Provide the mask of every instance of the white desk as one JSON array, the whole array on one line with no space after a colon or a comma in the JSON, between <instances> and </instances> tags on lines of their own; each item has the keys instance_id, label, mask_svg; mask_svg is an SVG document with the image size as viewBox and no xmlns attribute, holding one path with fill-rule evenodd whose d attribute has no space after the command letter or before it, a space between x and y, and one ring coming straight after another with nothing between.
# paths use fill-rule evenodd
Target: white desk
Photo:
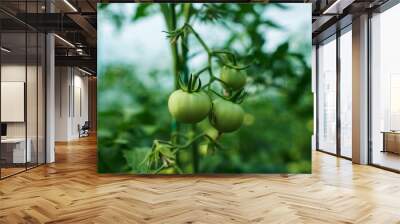
<instances>
[{"instance_id":1,"label":"white desk","mask_svg":"<svg viewBox=\"0 0 400 224\"><path fill-rule=\"evenodd\" d=\"M4 138L6 139L1 139L1 144L4 145L13 145L13 163L20 163L31 162L31 148L32 142L30 138L27 138L26 141L28 143L26 149L27 149L25 154L25 138Z\"/></svg>"}]
</instances>

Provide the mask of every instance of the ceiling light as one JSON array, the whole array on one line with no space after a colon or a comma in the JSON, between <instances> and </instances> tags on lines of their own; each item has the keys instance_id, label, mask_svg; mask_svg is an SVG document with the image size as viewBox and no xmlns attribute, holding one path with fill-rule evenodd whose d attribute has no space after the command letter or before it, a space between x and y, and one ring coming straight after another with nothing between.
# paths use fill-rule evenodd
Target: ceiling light
<instances>
[{"instance_id":1,"label":"ceiling light","mask_svg":"<svg viewBox=\"0 0 400 224\"><path fill-rule=\"evenodd\" d=\"M73 48L75 48L75 45L65 39L60 36L56 34L53 35L65 43Z\"/></svg>"},{"instance_id":2,"label":"ceiling light","mask_svg":"<svg viewBox=\"0 0 400 224\"><path fill-rule=\"evenodd\" d=\"M67 4L74 12L78 12L78 11L68 0L64 0L65 4Z\"/></svg>"},{"instance_id":3,"label":"ceiling light","mask_svg":"<svg viewBox=\"0 0 400 224\"><path fill-rule=\"evenodd\" d=\"M12 51L6 48L2 47L0 48L2 52L3 51L7 53L10 53Z\"/></svg>"},{"instance_id":4,"label":"ceiling light","mask_svg":"<svg viewBox=\"0 0 400 224\"><path fill-rule=\"evenodd\" d=\"M77 48L76 51L78 55L83 55L84 54L83 49L79 48Z\"/></svg>"},{"instance_id":5,"label":"ceiling light","mask_svg":"<svg viewBox=\"0 0 400 224\"><path fill-rule=\"evenodd\" d=\"M342 0L337 0L332 4L325 10L324 11L322 14L326 14L331 13L333 12L329 12L336 7L337 7L338 3ZM337 14L339 14L338 12Z\"/></svg>"},{"instance_id":6,"label":"ceiling light","mask_svg":"<svg viewBox=\"0 0 400 224\"><path fill-rule=\"evenodd\" d=\"M85 70L78 67L78 71L79 70L84 73L90 76L91 76L93 75L89 72Z\"/></svg>"}]
</instances>

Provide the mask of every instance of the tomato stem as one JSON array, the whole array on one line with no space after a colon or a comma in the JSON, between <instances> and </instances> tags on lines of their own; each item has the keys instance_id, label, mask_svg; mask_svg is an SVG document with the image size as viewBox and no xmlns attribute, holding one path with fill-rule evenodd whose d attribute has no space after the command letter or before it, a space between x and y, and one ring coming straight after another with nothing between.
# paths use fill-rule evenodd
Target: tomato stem
<instances>
[{"instance_id":1,"label":"tomato stem","mask_svg":"<svg viewBox=\"0 0 400 224\"><path fill-rule=\"evenodd\" d=\"M220 55L216 55L216 57L220 60L222 64L230 68L238 70L243 70L247 69L252 65L250 64L244 66L240 66L232 65L228 63L225 63L223 59Z\"/></svg>"},{"instance_id":2,"label":"tomato stem","mask_svg":"<svg viewBox=\"0 0 400 224\"><path fill-rule=\"evenodd\" d=\"M234 65L238 64L237 63L236 57L235 54L229 51L223 50L213 50L212 53L213 55L218 54L225 54L231 57L232 62L233 60Z\"/></svg>"},{"instance_id":3,"label":"tomato stem","mask_svg":"<svg viewBox=\"0 0 400 224\"><path fill-rule=\"evenodd\" d=\"M201 73L203 73L205 71L209 70L210 66L207 66L205 67L193 75L197 78Z\"/></svg>"},{"instance_id":4,"label":"tomato stem","mask_svg":"<svg viewBox=\"0 0 400 224\"><path fill-rule=\"evenodd\" d=\"M198 160L197 141L203 138L207 139L212 143L219 149L224 149L218 142L218 140L223 133L218 132L216 139L213 139L212 137L205 133L200 134L196 136L190 140L185 144L181 145L175 144L169 141L161 140L154 140L150 153L146 155L145 159L140 164L146 164L147 168L154 167L158 167L152 172L155 174L160 173L163 169L167 168L172 167L179 173L183 173L178 164L169 158L166 158L158 147L162 145L161 149L162 148L167 147L172 150L170 153L176 156L181 149L190 148L188 147L192 146L193 153L194 171L197 172L199 164L198 165ZM159 163L160 159L162 162L159 168ZM195 130L194 126L192 130Z\"/></svg>"},{"instance_id":5,"label":"tomato stem","mask_svg":"<svg viewBox=\"0 0 400 224\"><path fill-rule=\"evenodd\" d=\"M190 24L186 23L185 26L187 26L189 28L196 38L200 43L209 55L210 53L211 55L211 51L207 45L200 36Z\"/></svg>"}]
</instances>

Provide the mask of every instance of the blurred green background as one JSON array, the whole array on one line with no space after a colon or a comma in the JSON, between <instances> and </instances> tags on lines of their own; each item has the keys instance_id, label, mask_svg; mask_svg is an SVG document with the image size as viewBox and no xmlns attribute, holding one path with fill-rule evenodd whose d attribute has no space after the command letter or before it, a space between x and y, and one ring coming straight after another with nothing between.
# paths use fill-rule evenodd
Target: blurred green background
<instances>
[{"instance_id":1,"label":"blurred green background","mask_svg":"<svg viewBox=\"0 0 400 224\"><path fill-rule=\"evenodd\" d=\"M252 66L247 70L248 78L247 90L249 94L242 106L246 112L244 125L239 131L221 136L221 143L227 150L212 150L200 141L197 145L196 155L190 150L182 150L178 155L179 165L185 173L274 173L311 173L311 138L313 127L313 99L311 91L311 4L269 4L255 3L251 4L192 4L193 26L211 48L235 50L243 64L253 62ZM145 173L141 163L150 149L154 139L170 140L173 121L168 111L167 102L169 94L174 90L173 64L169 40L164 32L167 28L160 4L115 3L99 5L98 18L98 172L103 173ZM208 58L196 40L190 36L188 43L188 70L194 72L202 68ZM175 4L177 24L183 24L183 4ZM196 126L196 131L214 132L206 120ZM189 125L180 125L180 131L189 136L194 133ZM166 170L161 173L174 173L174 170ZM218 74L219 66L215 65L214 71Z\"/></svg>"}]
</instances>

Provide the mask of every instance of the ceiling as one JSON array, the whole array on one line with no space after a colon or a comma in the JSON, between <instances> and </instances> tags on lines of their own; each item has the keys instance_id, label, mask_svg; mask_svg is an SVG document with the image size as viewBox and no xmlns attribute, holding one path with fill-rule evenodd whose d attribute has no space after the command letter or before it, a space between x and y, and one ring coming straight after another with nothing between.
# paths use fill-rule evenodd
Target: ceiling
<instances>
[{"instance_id":1,"label":"ceiling","mask_svg":"<svg viewBox=\"0 0 400 224\"><path fill-rule=\"evenodd\" d=\"M95 74L97 65L96 59L97 53L96 39L97 35L97 28L96 5L99 1L95 0L0 0L0 20L3 38L8 39L3 41L3 45L14 50L8 54L8 58L22 58L17 55L25 55L25 30L36 32L51 32L57 34L55 37L55 43L56 65L65 66L78 66ZM33 52L36 47L28 43L27 48L29 59L29 52Z\"/></svg>"},{"instance_id":2,"label":"ceiling","mask_svg":"<svg viewBox=\"0 0 400 224\"><path fill-rule=\"evenodd\" d=\"M336 32L337 29L343 28L351 23L353 17L369 11L372 11L377 8L391 0L307 0L306 2L312 3L312 14L313 12L312 21L313 43L315 44Z\"/></svg>"}]
</instances>

